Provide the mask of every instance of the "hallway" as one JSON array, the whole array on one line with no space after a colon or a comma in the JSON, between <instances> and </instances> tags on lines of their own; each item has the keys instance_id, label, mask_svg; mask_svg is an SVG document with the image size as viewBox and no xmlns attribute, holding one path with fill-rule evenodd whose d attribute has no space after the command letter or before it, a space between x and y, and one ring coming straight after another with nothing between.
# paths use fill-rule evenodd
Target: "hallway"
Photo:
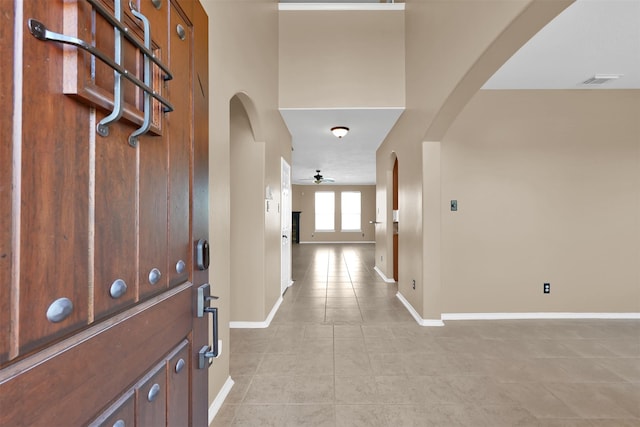
<instances>
[{"instance_id":1,"label":"hallway","mask_svg":"<svg viewBox=\"0 0 640 427\"><path fill-rule=\"evenodd\" d=\"M397 285L385 283L374 271L374 246L367 244L337 245L293 245L293 286L285 292L284 300L270 327L265 329L231 329L230 376L236 382L212 426L493 426L623 427L640 425L640 321L609 320L529 321L450 321L442 328L418 326L396 297Z\"/></svg>"}]
</instances>

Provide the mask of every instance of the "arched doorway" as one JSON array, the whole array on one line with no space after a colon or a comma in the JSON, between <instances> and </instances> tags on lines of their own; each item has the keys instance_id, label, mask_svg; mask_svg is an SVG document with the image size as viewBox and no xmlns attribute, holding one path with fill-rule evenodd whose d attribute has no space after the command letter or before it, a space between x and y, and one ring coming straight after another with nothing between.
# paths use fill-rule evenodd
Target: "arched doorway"
<instances>
[{"instance_id":1,"label":"arched doorway","mask_svg":"<svg viewBox=\"0 0 640 427\"><path fill-rule=\"evenodd\" d=\"M229 139L230 147L230 316L231 322L244 321L260 321L264 308L265 268L264 264L265 240L264 207L265 193L265 146L256 136L255 110L252 100L245 94L237 94L231 98L229 107L230 117Z\"/></svg>"}]
</instances>

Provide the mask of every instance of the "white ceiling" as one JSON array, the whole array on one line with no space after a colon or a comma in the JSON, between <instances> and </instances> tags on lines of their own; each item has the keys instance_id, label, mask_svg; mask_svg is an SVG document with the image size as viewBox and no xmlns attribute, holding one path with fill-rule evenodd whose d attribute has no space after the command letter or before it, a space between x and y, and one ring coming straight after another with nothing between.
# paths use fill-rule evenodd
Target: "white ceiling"
<instances>
[{"instance_id":1,"label":"white ceiling","mask_svg":"<svg viewBox=\"0 0 640 427\"><path fill-rule=\"evenodd\" d=\"M313 184L312 178L318 168L325 178L334 178L336 185L375 185L376 167L376 151L402 112L403 108L390 108L370 109L354 108L352 109L281 109L280 111L292 135L292 183L297 184ZM329 129L335 126L345 126L350 129L349 133L341 139L334 136Z\"/></svg>"},{"instance_id":2,"label":"white ceiling","mask_svg":"<svg viewBox=\"0 0 640 427\"><path fill-rule=\"evenodd\" d=\"M486 82L483 89L640 89L640 0L577 0L531 39ZM310 184L316 169L321 169L324 176L334 178L337 184L375 184L375 152L401 113L401 109L355 109L285 109L281 111L293 138L292 183L297 184ZM582 85L583 81L598 74L613 74L621 77L601 85ZM352 130L342 141L330 135L329 128L341 125L347 126ZM356 3L335 0L331 3ZM289 0L280 0L281 3L293 3ZM373 2L361 0L359 4Z\"/></svg>"},{"instance_id":3,"label":"white ceiling","mask_svg":"<svg viewBox=\"0 0 640 427\"><path fill-rule=\"evenodd\" d=\"M583 89L596 88L605 89L640 88L640 0L578 0L566 9L547 25L507 61L484 86L485 89ZM581 83L597 74L609 74L620 75L620 79L598 86L586 86Z\"/></svg>"}]
</instances>

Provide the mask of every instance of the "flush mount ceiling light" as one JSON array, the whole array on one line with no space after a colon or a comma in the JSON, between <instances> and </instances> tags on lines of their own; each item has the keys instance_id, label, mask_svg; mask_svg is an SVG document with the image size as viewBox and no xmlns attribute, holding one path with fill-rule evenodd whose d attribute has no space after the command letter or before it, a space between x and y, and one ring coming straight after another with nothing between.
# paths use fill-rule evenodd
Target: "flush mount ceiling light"
<instances>
[{"instance_id":1,"label":"flush mount ceiling light","mask_svg":"<svg viewBox=\"0 0 640 427\"><path fill-rule=\"evenodd\" d=\"M332 134L338 138L342 138L343 137L349 132L349 128L347 127L342 126L339 126L331 128L331 132L334 133Z\"/></svg>"}]
</instances>

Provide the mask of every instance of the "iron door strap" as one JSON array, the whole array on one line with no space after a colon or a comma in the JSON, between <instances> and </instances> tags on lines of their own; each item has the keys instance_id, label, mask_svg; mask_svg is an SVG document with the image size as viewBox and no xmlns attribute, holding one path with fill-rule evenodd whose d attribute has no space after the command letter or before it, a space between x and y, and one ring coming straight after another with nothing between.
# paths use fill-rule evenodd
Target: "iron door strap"
<instances>
[{"instance_id":1,"label":"iron door strap","mask_svg":"<svg viewBox=\"0 0 640 427\"><path fill-rule=\"evenodd\" d=\"M164 112L172 112L174 108L170 101L165 98L153 89L151 62L157 65L164 73L163 80L170 80L174 77L169 70L151 50L151 38L148 18L137 11L133 2L129 2L129 6L134 16L143 22L145 42L141 43L121 21L122 17L121 0L114 0L115 17L96 0L87 0L101 16L105 18L114 28L114 58L112 58L89 43L79 38L51 31L45 24L35 19L28 19L28 26L32 35L41 41L53 41L74 46L86 51L110 67L114 70L114 108L110 115L104 118L98 125L97 133L103 136L108 135L108 126L119 119L122 114L122 102L121 78L125 78L144 92L144 120L142 126L129 137L129 143L133 146L137 145L138 137L147 132L150 127L151 115L151 98L155 99L164 106ZM123 51L121 43L123 36L138 48L144 57L144 83L136 75L122 66L123 59L122 57Z\"/></svg>"},{"instance_id":2,"label":"iron door strap","mask_svg":"<svg viewBox=\"0 0 640 427\"><path fill-rule=\"evenodd\" d=\"M144 115L143 124L129 136L128 141L131 146L135 147L138 141L138 137L145 134L149 130L151 123L151 98L148 92L144 92L144 107L143 105ZM131 5L132 14L137 18L142 21L144 30L144 45L150 52L151 44L150 27L149 20L144 15L139 12ZM149 55L144 55L144 82L148 87L153 87L153 78L151 70L151 61Z\"/></svg>"},{"instance_id":3,"label":"iron door strap","mask_svg":"<svg viewBox=\"0 0 640 427\"><path fill-rule=\"evenodd\" d=\"M115 70L114 71L114 77L113 108L112 112L101 120L97 125L97 130L98 134L104 137L109 136L109 124L116 122L121 118L123 111L124 97L124 93L121 81L122 74ZM118 27L114 27L114 57L113 61L119 66L121 66L123 57L122 40L122 32ZM114 14L116 20L121 21L122 17L122 12L121 1L117 0L114 3Z\"/></svg>"},{"instance_id":4,"label":"iron door strap","mask_svg":"<svg viewBox=\"0 0 640 427\"><path fill-rule=\"evenodd\" d=\"M144 55L149 57L151 61L155 63L164 73L164 80L169 80L173 79L173 75L165 64L161 62L155 54L146 46L138 41L124 24L113 16L109 12L98 0L87 0L88 3L92 5L94 9L112 25L121 30L126 38L140 50L141 50ZM131 0L128 5L132 11L136 9L134 4ZM116 2L120 2L122 0L113 0Z\"/></svg>"}]
</instances>

